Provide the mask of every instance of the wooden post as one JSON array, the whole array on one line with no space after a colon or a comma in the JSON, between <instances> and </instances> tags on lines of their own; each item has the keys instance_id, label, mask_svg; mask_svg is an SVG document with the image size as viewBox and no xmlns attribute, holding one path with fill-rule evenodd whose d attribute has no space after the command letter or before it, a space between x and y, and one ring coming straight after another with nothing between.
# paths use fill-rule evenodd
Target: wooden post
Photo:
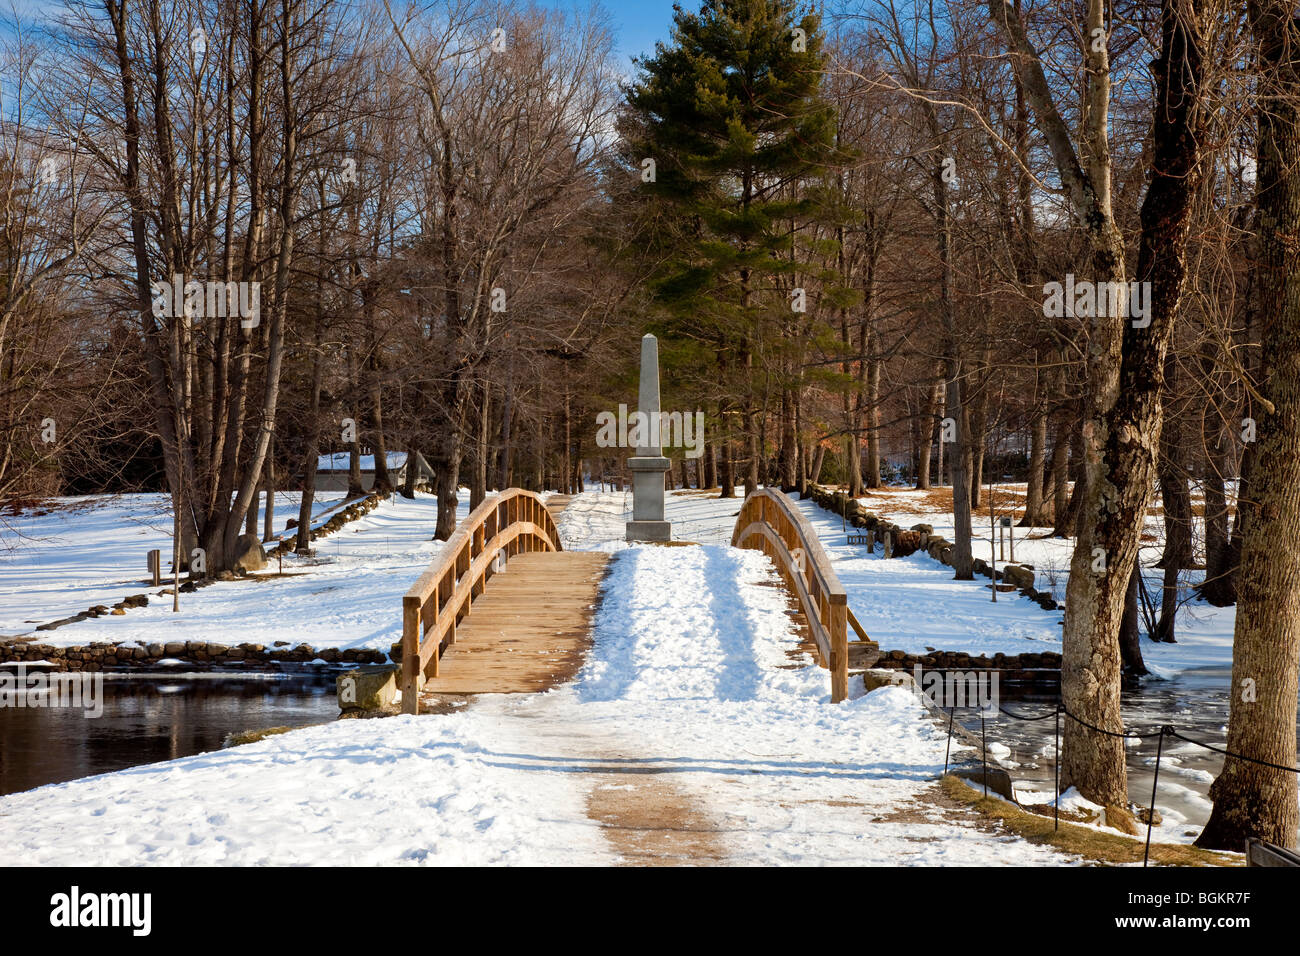
<instances>
[{"instance_id":1,"label":"wooden post","mask_svg":"<svg viewBox=\"0 0 1300 956\"><path fill-rule=\"evenodd\" d=\"M404 714L419 715L421 610L419 599L412 596L406 596L403 600L402 677L401 689L402 693L402 710Z\"/></svg>"},{"instance_id":2,"label":"wooden post","mask_svg":"<svg viewBox=\"0 0 1300 956\"><path fill-rule=\"evenodd\" d=\"M430 598L432 602L432 620L429 627L435 628L441 620L441 616L444 612L443 598L440 583L435 583ZM435 652L433 662L433 676L439 676L440 662L438 652L439 648Z\"/></svg>"},{"instance_id":3,"label":"wooden post","mask_svg":"<svg viewBox=\"0 0 1300 956\"><path fill-rule=\"evenodd\" d=\"M467 542L458 556L456 564L456 582L458 586L461 578L470 572L472 560L472 542ZM469 583L469 599L463 602L463 615L457 615L467 617L471 614L474 583L471 579ZM454 624L453 622L452 640L454 644Z\"/></svg>"},{"instance_id":4,"label":"wooden post","mask_svg":"<svg viewBox=\"0 0 1300 956\"><path fill-rule=\"evenodd\" d=\"M832 603L830 607L830 619L828 623L831 646L831 659L830 663L831 679L831 703L838 703L846 699L848 692L848 676L847 603Z\"/></svg>"},{"instance_id":5,"label":"wooden post","mask_svg":"<svg viewBox=\"0 0 1300 956\"><path fill-rule=\"evenodd\" d=\"M147 560L148 564L148 570L151 576L152 586L156 587L160 586L161 580L160 549L155 549L148 552Z\"/></svg>"}]
</instances>

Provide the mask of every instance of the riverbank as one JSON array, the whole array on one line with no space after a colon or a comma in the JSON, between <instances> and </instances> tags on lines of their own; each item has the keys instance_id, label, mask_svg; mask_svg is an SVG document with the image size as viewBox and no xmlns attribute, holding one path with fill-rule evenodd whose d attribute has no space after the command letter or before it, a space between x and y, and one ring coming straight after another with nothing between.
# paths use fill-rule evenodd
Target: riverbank
<instances>
[{"instance_id":1,"label":"riverbank","mask_svg":"<svg viewBox=\"0 0 1300 956\"><path fill-rule=\"evenodd\" d=\"M408 718L337 722L244 745L236 757L208 753L101 777L18 795L0 806L0 818L37 819L47 809L67 826L74 806L139 806L139 823L112 817L131 845L158 847L150 862L251 862L252 830L282 828L291 837L272 862L333 862L334 850L312 844L320 832L377 862L538 862L685 858L751 863L904 862L933 863L1070 862L1048 849L1008 843L1007 833L971 836L974 816L927 802L947 755L947 730L900 687L865 693L858 679L845 705L829 706L827 677L800 649L785 599L762 555L727 548L738 502L691 491L668 496L675 535L702 543L678 548L630 548L622 538L627 496L589 493L576 497L559 521L565 548L617 551L588 660L577 681L544 695L479 698L408 728ZM846 542L835 517L805 502L860 617L900 666L917 659L950 666L1011 661L1050 671L1059 650L1059 615L1019 596L994 604L979 582L953 582L950 570L922 553L887 560ZM282 657L268 666L307 667L330 651L384 655L400 631L400 594L428 560L411 569L424 539L396 558L375 544L386 505L357 522L358 534L342 533L339 561L322 562L284 585L314 591L320 617L330 621L354 603L366 607L344 645L322 647L289 639L248 641ZM188 610L201 616L210 597L250 628L281 613L266 582L224 582L192 598ZM168 805L208 801L217 817L239 822L207 834L168 823ZM390 819L420 847L418 857L356 844L366 826L383 828ZM1038 773L1043 750L1033 741L1036 758L1022 761L1015 743L994 755ZM536 826L543 817L564 819L570 844ZM489 834L478 848L461 845L480 825ZM910 643L897 647L890 628L909 626ZM629 834L649 834L650 846L619 843ZM371 583L387 589L381 603L363 589ZM113 626L120 618L86 621L76 627ZM413 811L390 807L419 793ZM555 799L543 809L523 792ZM446 784L428 790L430 775L446 775ZM446 816L442 822L420 821L420 813ZM375 802L348 806L359 792ZM1187 821L1166 813L1170 826Z\"/></svg>"},{"instance_id":2,"label":"riverbank","mask_svg":"<svg viewBox=\"0 0 1300 956\"><path fill-rule=\"evenodd\" d=\"M592 864L622 862L722 862L753 865L868 864L1065 864L1072 858L972 824L976 816L934 807L924 798L944 765L945 735L907 690L888 687L832 707L826 674L802 650L786 596L762 554L715 545L619 548L603 585L590 654L576 681L541 695L485 695L441 716L342 721L281 734L238 747L0 798L0 841L28 862L98 864ZM621 500L587 495L582 522L621 514Z\"/></svg>"},{"instance_id":3,"label":"riverbank","mask_svg":"<svg viewBox=\"0 0 1300 956\"><path fill-rule=\"evenodd\" d=\"M170 590L144 592L150 603L113 615L111 605L140 592L147 550L165 545L171 524L160 515L161 497L136 495L63 502L61 507L10 519L9 548L0 567L0 636L0 651L8 660L45 661L67 669L150 666L150 662L174 656L199 664L311 660L362 663L385 659L401 632L401 597L442 546L433 539L437 508L435 496L418 492L413 500L393 495L317 542L313 556L286 553L263 573L217 581L180 597L180 611L173 612ZM35 626L98 606L104 611L50 631L36 631ZM277 495L277 513L295 515ZM457 512L468 514L466 494Z\"/></svg>"}]
</instances>

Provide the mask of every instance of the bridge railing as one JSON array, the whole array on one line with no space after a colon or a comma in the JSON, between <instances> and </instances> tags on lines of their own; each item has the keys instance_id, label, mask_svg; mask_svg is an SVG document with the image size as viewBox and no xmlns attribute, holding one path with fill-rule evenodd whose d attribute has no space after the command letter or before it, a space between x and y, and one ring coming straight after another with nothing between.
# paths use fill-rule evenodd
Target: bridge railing
<instances>
[{"instance_id":1,"label":"bridge railing","mask_svg":"<svg viewBox=\"0 0 1300 956\"><path fill-rule=\"evenodd\" d=\"M786 495L775 489L760 489L749 495L741 507L731 542L733 546L761 550L771 558L777 569L798 599L804 617L831 676L831 700L838 703L847 697L849 652L847 633L851 615L847 603L847 594L837 577L814 529L797 507Z\"/></svg>"},{"instance_id":2,"label":"bridge railing","mask_svg":"<svg viewBox=\"0 0 1300 956\"><path fill-rule=\"evenodd\" d=\"M555 521L538 494L513 487L486 499L460 524L428 567L403 597L402 677L401 682L403 713L416 714L423 677L439 677L439 662L444 646L455 643L457 622L470 614L473 600L483 592L489 579L514 555L527 552L563 550Z\"/></svg>"}]
</instances>

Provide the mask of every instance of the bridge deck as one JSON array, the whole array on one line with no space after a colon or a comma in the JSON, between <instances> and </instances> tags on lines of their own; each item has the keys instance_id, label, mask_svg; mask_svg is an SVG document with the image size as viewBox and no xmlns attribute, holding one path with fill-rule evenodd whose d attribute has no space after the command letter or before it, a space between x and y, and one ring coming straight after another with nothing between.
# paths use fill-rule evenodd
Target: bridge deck
<instances>
[{"instance_id":1,"label":"bridge deck","mask_svg":"<svg viewBox=\"0 0 1300 956\"><path fill-rule=\"evenodd\" d=\"M571 679L580 667L590 640L591 617L598 598L598 588L611 555L600 552L539 552L513 556L505 571L494 576L482 595L473 602L470 614L458 623L456 644L449 646L441 660L441 676L424 682L424 695L496 693L526 693L543 691Z\"/></svg>"}]
</instances>

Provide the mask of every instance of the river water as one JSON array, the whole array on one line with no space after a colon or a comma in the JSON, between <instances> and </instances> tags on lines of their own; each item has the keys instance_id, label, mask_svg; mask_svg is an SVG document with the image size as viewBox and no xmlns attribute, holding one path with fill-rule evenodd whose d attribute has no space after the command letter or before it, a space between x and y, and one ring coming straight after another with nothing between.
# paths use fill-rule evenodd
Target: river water
<instances>
[{"instance_id":1,"label":"river water","mask_svg":"<svg viewBox=\"0 0 1300 956\"><path fill-rule=\"evenodd\" d=\"M328 722L339 716L334 675L309 672L253 675L212 672L198 673L106 674L103 686L103 714L88 719L79 708L0 707L0 794L15 793L44 785L219 749L228 734L279 726L298 727Z\"/></svg>"},{"instance_id":2,"label":"river water","mask_svg":"<svg viewBox=\"0 0 1300 956\"><path fill-rule=\"evenodd\" d=\"M1229 710L1230 669L1202 668L1186 671L1173 680L1149 680L1140 687L1122 692L1122 705L1126 732L1145 734L1168 724L1186 736L1220 748L1225 747ZM1167 835L1187 839L1196 835L1207 820L1211 809L1207 790L1223 764L1223 755L1165 736L1162 747L1156 804L1174 831ZM1026 722L1001 714L985 722L984 732L991 749L995 743L1010 749L1010 755L998 753L1019 789L1038 790L1043 801L1049 800L1053 786L1056 739L1054 718ZM1130 800L1144 807L1150 803L1159 736L1126 741ZM1051 713L1058 702L1055 695L1029 694L1003 687L1001 706L1020 715L1033 716ZM978 711L958 708L957 719L978 736L981 730Z\"/></svg>"},{"instance_id":3,"label":"river water","mask_svg":"<svg viewBox=\"0 0 1300 956\"><path fill-rule=\"evenodd\" d=\"M0 794L18 792L49 784L219 749L229 734L278 726L300 727L332 721L338 716L334 675L313 672L257 674L210 672L199 673L105 674L102 717L88 719L77 709L0 707ZM1170 724L1187 736L1223 747L1228 719L1229 670L1218 668L1187 671L1172 681L1151 681L1122 695L1126 730L1142 733ZM1208 787L1222 765L1222 756L1178 740L1164 739L1157 804L1190 838L1209 817ZM1001 713L984 724L987 740L1022 789L1038 790L1048 800L1054 782L1055 720L1020 721ZM1157 739L1149 736L1127 744L1130 797L1142 806L1149 803ZM1027 717L1052 712L1058 698L1005 685L1000 688L1002 706ZM978 711L959 708L955 717L976 734L981 731Z\"/></svg>"}]
</instances>

